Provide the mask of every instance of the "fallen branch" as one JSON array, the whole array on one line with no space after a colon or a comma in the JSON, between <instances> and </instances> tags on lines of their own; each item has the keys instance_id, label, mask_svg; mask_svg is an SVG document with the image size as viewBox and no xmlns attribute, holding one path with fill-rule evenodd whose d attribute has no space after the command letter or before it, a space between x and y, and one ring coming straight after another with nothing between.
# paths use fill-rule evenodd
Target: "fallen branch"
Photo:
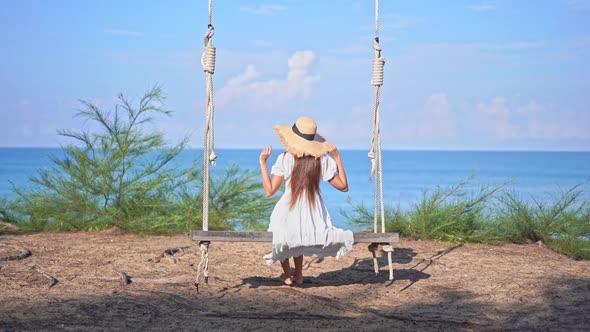
<instances>
[{"instance_id":1,"label":"fallen branch","mask_svg":"<svg viewBox=\"0 0 590 332\"><path fill-rule=\"evenodd\" d=\"M139 284L139 283L152 284L190 284L194 281L194 277L188 276L165 278L152 279L135 277L131 279L127 274L123 273L128 279L129 277L129 283L133 282ZM91 279L109 281L119 281L124 277L120 274L122 272L114 270L121 276L119 277L115 277L93 276L76 276L76 278L85 279Z\"/></svg>"},{"instance_id":2,"label":"fallen branch","mask_svg":"<svg viewBox=\"0 0 590 332\"><path fill-rule=\"evenodd\" d=\"M239 319L270 320L284 320L291 319L314 320L327 320L325 321L348 319L354 319L354 317L340 316L324 315L286 311L288 312L281 312L267 313L256 311L257 312L240 311L214 312L210 311L208 312L199 313L199 316L217 318Z\"/></svg>"},{"instance_id":3,"label":"fallen branch","mask_svg":"<svg viewBox=\"0 0 590 332\"><path fill-rule=\"evenodd\" d=\"M126 274L125 272L119 271L113 268L113 271L120 275L121 279L122 279L123 285L127 285L131 283L131 277Z\"/></svg>"},{"instance_id":4,"label":"fallen branch","mask_svg":"<svg viewBox=\"0 0 590 332\"><path fill-rule=\"evenodd\" d=\"M449 253L455 250L464 246L464 243L460 243L460 244L450 247L438 252L430 257L429 259L436 260ZM439 257L436 257L437 256Z\"/></svg>"},{"instance_id":5,"label":"fallen branch","mask_svg":"<svg viewBox=\"0 0 590 332\"><path fill-rule=\"evenodd\" d=\"M373 314L382 318L418 322L441 322L462 325L486 326L492 323L487 318L482 318L472 317L466 318L453 316L435 313L418 313L407 315L392 313L382 313L377 310L373 309L367 309L367 312Z\"/></svg>"},{"instance_id":6,"label":"fallen branch","mask_svg":"<svg viewBox=\"0 0 590 332\"><path fill-rule=\"evenodd\" d=\"M425 262L427 262L427 266L423 268L419 271L421 272L423 271L431 265L435 263L437 263L443 265L445 265L436 261L447 254L455 250L464 246L464 244L462 243L455 246L450 247L444 250L438 252L432 255L431 257L427 258L423 258L416 264L409 269L413 269L415 268L419 265Z\"/></svg>"},{"instance_id":7,"label":"fallen branch","mask_svg":"<svg viewBox=\"0 0 590 332\"><path fill-rule=\"evenodd\" d=\"M19 260L24 259L31 256L32 254L30 250L26 248L22 247L18 247L13 245L4 244L0 243L0 247L9 247L14 248L20 251L20 254L16 255L2 256L0 256L0 261L6 261Z\"/></svg>"},{"instance_id":8,"label":"fallen branch","mask_svg":"<svg viewBox=\"0 0 590 332\"><path fill-rule=\"evenodd\" d=\"M188 249L191 247L189 246L185 246L183 247L169 248L164 250L162 254L153 259L149 259L148 261L152 261L152 260L157 263L158 263L162 260L161 259L165 257L169 259L174 263L176 264L177 260L177 259L173 257L174 254L180 251L180 252L184 252L184 249Z\"/></svg>"},{"instance_id":9,"label":"fallen branch","mask_svg":"<svg viewBox=\"0 0 590 332\"><path fill-rule=\"evenodd\" d=\"M50 288L57 284L58 282L58 280L49 274L42 270L39 266L35 265L34 267L36 271L49 279L50 281L48 288Z\"/></svg>"},{"instance_id":10,"label":"fallen branch","mask_svg":"<svg viewBox=\"0 0 590 332\"><path fill-rule=\"evenodd\" d=\"M321 260L316 257L311 258L306 264L305 263L302 269L304 270L308 270L306 269L310 268L311 264L317 261L317 262L321 262L319 261Z\"/></svg>"}]
</instances>

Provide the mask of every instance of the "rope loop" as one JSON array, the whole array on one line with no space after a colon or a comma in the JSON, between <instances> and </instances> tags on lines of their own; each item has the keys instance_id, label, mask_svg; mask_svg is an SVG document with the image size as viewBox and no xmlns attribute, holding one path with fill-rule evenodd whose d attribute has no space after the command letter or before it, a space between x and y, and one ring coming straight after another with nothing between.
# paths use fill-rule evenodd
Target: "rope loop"
<instances>
[{"instance_id":1,"label":"rope loop","mask_svg":"<svg viewBox=\"0 0 590 332\"><path fill-rule=\"evenodd\" d=\"M381 52L382 50L382 49L379 42L379 37L376 37L373 43L374 50L377 52Z\"/></svg>"},{"instance_id":2,"label":"rope loop","mask_svg":"<svg viewBox=\"0 0 590 332\"><path fill-rule=\"evenodd\" d=\"M384 77L384 71L385 59L382 57L378 57L380 58L377 58L372 61L373 67L371 84L375 86L381 86L383 85Z\"/></svg>"},{"instance_id":3,"label":"rope loop","mask_svg":"<svg viewBox=\"0 0 590 332\"><path fill-rule=\"evenodd\" d=\"M201 58L201 63L203 67L204 72L212 74L214 74L216 61L216 48L210 44L208 44L205 48Z\"/></svg>"},{"instance_id":4,"label":"rope loop","mask_svg":"<svg viewBox=\"0 0 590 332\"><path fill-rule=\"evenodd\" d=\"M214 34L214 29L213 25L210 24L209 23L207 32L205 33L204 40L204 46L210 45Z\"/></svg>"}]
</instances>

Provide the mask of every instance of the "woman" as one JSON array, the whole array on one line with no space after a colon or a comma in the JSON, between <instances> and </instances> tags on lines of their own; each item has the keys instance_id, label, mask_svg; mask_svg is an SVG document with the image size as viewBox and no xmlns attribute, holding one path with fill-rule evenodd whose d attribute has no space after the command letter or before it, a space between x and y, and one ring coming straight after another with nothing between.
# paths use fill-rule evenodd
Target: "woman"
<instances>
[{"instance_id":1,"label":"woman","mask_svg":"<svg viewBox=\"0 0 590 332\"><path fill-rule=\"evenodd\" d=\"M272 168L270 177L267 165L267 161L273 149L269 146L262 151L259 158L263 185L267 197L274 195L285 181L285 191L271 214L269 229L273 234L272 252L264 256L269 265L279 260L284 271L283 280L285 284L292 285L289 257L293 257L295 268L294 280L298 285L303 283L302 269L303 257L315 255L319 257L329 256L340 257L353 249L353 232L339 229L332 226L331 219L320 194L320 180L328 181L334 188L344 192L348 191L348 183L344 167L338 149L333 145L317 134L317 124L309 117L300 117L293 126L277 126L273 127L287 151L280 154Z\"/></svg>"}]
</instances>

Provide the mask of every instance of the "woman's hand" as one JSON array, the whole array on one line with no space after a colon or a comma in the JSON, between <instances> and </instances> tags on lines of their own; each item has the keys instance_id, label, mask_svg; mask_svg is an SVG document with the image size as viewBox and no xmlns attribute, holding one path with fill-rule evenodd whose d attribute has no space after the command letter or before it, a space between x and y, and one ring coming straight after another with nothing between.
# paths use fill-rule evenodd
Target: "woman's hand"
<instances>
[{"instance_id":1,"label":"woman's hand","mask_svg":"<svg viewBox=\"0 0 590 332\"><path fill-rule=\"evenodd\" d=\"M259 157L259 161L262 163L266 163L267 159L268 159L272 152L272 148L273 147L269 146L268 147L264 149L261 153Z\"/></svg>"},{"instance_id":2,"label":"woman's hand","mask_svg":"<svg viewBox=\"0 0 590 332\"><path fill-rule=\"evenodd\" d=\"M280 188L284 180L283 176L277 176L273 175L271 180L271 178L268 170L267 161L272 152L272 148L273 147L269 146L261 151L259 158L261 173L263 187L265 191L266 196L269 197L273 196Z\"/></svg>"},{"instance_id":3,"label":"woman's hand","mask_svg":"<svg viewBox=\"0 0 590 332\"><path fill-rule=\"evenodd\" d=\"M324 141L324 145L327 149L327 152L335 159L336 159L340 158L340 154L337 148L334 144L331 143L326 141L325 143Z\"/></svg>"}]
</instances>

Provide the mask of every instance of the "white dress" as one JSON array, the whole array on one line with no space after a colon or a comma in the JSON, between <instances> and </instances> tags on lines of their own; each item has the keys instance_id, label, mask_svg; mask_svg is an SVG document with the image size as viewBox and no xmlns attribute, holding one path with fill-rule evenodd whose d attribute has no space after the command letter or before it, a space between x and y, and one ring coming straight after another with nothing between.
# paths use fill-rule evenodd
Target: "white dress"
<instances>
[{"instance_id":1,"label":"white dress","mask_svg":"<svg viewBox=\"0 0 590 332\"><path fill-rule=\"evenodd\" d=\"M282 196L275 206L270 218L269 232L273 232L272 251L263 257L269 266L276 261L282 261L288 258L302 255L307 256L316 256L320 257L331 256L338 258L352 250L353 240L353 232L333 227L330 216L321 197L317 194L315 207L312 208L306 198L300 197L293 208L290 208L291 191L290 186L291 173L294 166L295 160L292 154L286 152L279 155L271 170L271 174L284 177L285 185L285 190ZM321 156L322 180L328 181L338 174L336 162L328 155Z\"/></svg>"}]
</instances>

